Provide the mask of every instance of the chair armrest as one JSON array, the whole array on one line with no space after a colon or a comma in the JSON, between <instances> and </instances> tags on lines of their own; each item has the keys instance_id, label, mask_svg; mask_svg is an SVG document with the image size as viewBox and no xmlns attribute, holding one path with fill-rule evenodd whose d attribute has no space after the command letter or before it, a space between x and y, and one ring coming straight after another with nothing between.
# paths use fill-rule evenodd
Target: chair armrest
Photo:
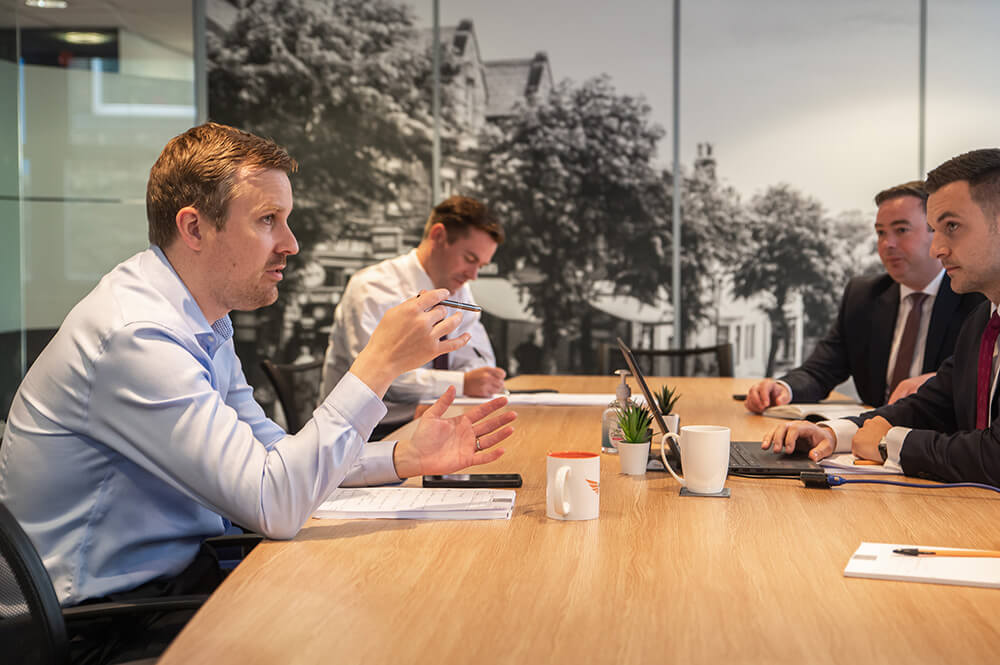
<instances>
[{"instance_id":1,"label":"chair armrest","mask_svg":"<svg viewBox=\"0 0 1000 665\"><path fill-rule=\"evenodd\" d=\"M62 609L63 618L69 623L99 619L125 615L136 615L152 613L197 609L206 601L209 595L188 595L170 597L130 600L89 604Z\"/></svg>"}]
</instances>

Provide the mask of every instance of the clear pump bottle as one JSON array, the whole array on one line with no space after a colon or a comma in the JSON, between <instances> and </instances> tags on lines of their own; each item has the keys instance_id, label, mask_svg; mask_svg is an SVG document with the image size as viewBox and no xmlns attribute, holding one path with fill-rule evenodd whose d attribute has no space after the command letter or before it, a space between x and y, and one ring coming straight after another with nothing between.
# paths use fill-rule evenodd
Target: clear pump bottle
<instances>
[{"instance_id":1,"label":"clear pump bottle","mask_svg":"<svg viewBox=\"0 0 1000 665\"><path fill-rule=\"evenodd\" d=\"M629 370L619 369L614 372L621 377L621 384L616 387L616 399L609 404L602 415L602 452L610 454L617 454L616 441L620 441L622 436L617 417L619 408L624 408L630 401L631 391L626 381L626 377L630 375Z\"/></svg>"}]
</instances>

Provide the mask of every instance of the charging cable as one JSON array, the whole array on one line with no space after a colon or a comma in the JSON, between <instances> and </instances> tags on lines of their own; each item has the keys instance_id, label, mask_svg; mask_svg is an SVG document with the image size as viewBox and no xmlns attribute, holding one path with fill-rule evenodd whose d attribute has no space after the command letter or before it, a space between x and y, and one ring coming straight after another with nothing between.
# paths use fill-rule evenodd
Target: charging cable
<instances>
[{"instance_id":1,"label":"charging cable","mask_svg":"<svg viewBox=\"0 0 1000 665\"><path fill-rule=\"evenodd\" d=\"M800 474L800 479L806 487L827 489L841 485L858 483L890 485L928 489L956 488L967 487L988 490L1000 493L1000 487L980 483L968 482L931 484L915 483L891 480L855 478L846 478L840 475L829 475L822 471L805 471Z\"/></svg>"}]
</instances>

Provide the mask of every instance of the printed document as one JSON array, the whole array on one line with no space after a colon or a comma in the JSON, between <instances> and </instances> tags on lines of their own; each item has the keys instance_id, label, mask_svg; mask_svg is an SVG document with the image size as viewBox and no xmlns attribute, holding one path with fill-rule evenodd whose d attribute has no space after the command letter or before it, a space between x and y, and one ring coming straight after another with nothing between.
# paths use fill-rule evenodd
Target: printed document
<instances>
[{"instance_id":1,"label":"printed document","mask_svg":"<svg viewBox=\"0 0 1000 665\"><path fill-rule=\"evenodd\" d=\"M448 520L510 519L517 494L513 490L440 488L378 487L374 488L337 488L313 515L317 518L356 519L423 519Z\"/></svg>"}]
</instances>

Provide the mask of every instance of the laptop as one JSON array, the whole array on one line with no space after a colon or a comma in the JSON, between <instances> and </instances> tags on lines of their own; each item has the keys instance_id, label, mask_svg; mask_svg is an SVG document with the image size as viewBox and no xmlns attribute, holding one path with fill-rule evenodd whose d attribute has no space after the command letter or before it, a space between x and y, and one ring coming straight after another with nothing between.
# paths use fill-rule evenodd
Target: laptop
<instances>
[{"instance_id":1,"label":"laptop","mask_svg":"<svg viewBox=\"0 0 1000 665\"><path fill-rule=\"evenodd\" d=\"M762 450L760 441L731 441L729 473L759 476L797 476L803 471L815 471L823 469L810 459L805 451L796 451L790 454L776 454L768 450ZM621 338L617 338L617 343L632 374L637 382L660 432L665 434L667 429L657 404L631 351ZM681 460L679 451L671 439L666 439L664 443L666 448L665 455L675 471L681 472ZM648 469L664 470L658 454L651 448Z\"/></svg>"}]
</instances>

